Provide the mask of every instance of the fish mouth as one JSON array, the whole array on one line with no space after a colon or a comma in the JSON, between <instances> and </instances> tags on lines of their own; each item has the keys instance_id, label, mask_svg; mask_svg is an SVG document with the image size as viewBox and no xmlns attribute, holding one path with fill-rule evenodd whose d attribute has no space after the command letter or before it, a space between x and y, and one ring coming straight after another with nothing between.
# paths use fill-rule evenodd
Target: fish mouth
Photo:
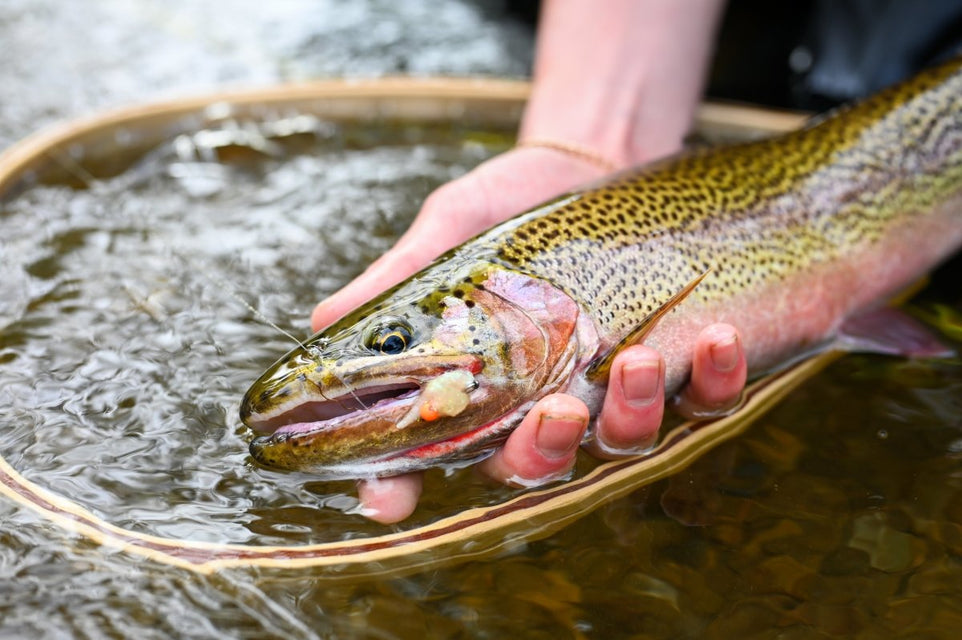
<instances>
[{"instance_id":1,"label":"fish mouth","mask_svg":"<svg viewBox=\"0 0 962 640\"><path fill-rule=\"evenodd\" d=\"M483 383L470 390L472 409L451 417L424 420L421 411L425 387L415 381L408 381L382 384L348 392L328 400L311 398L270 417L261 416L247 424L261 434L249 442L249 453L257 463L268 468L309 471L319 478L331 480L392 475L446 463L456 463L486 455L490 452L489 443L503 437L497 428L504 422L498 417L506 412L500 396Z\"/></svg>"},{"instance_id":2,"label":"fish mouth","mask_svg":"<svg viewBox=\"0 0 962 640\"><path fill-rule=\"evenodd\" d=\"M376 371L371 368L346 376L336 388L325 388L302 370L283 370L283 375L273 375L250 389L241 406L241 420L256 434L249 444L250 454L256 463L270 468L308 471L325 478L368 477L372 475L390 475L408 470L413 462L420 468L430 466L427 456L439 453L450 459L463 457L463 449L476 443L489 430L481 428L506 410L500 393L483 376L476 378L484 366L476 355L447 358L440 363L434 358L406 366L404 371ZM465 381L475 383L462 390L457 386ZM423 453L423 457L415 461L407 459ZM472 437L464 438L468 432L476 432Z\"/></svg>"},{"instance_id":3,"label":"fish mouth","mask_svg":"<svg viewBox=\"0 0 962 640\"><path fill-rule=\"evenodd\" d=\"M504 428L510 416L488 418L459 416L450 419L458 423L454 430L430 431L443 420L400 427L403 418L417 408L423 387L415 383L397 383L371 387L362 392L349 393L331 400L306 402L256 424L263 434L249 442L250 454L256 462L269 468L308 471L324 481L390 476L443 464L461 467L486 457L508 433ZM495 398L483 384L471 391L474 399L482 406Z\"/></svg>"},{"instance_id":4,"label":"fish mouth","mask_svg":"<svg viewBox=\"0 0 962 640\"><path fill-rule=\"evenodd\" d=\"M247 421L247 426L262 437L301 433L322 429L325 424L341 423L360 413L375 410L395 409L409 407L417 397L422 387L419 383L412 381L379 385L352 391L330 399L308 401L286 410L278 415L262 418L251 416Z\"/></svg>"}]
</instances>

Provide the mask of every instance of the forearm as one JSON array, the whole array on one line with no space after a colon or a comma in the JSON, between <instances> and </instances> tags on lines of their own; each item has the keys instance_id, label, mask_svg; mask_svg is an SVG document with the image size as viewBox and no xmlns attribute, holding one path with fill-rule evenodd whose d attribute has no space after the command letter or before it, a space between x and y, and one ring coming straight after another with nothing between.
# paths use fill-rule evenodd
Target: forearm
<instances>
[{"instance_id":1,"label":"forearm","mask_svg":"<svg viewBox=\"0 0 962 640\"><path fill-rule=\"evenodd\" d=\"M618 166L636 164L677 150L689 128L701 93L723 0L545 0L539 26L532 94L522 122L520 140L551 140L586 148Z\"/></svg>"}]
</instances>

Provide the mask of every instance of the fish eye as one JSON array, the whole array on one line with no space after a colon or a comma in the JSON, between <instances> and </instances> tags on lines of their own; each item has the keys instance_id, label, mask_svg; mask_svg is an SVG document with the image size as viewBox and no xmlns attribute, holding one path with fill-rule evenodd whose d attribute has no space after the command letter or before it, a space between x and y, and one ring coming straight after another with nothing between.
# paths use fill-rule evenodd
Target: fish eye
<instances>
[{"instance_id":1,"label":"fish eye","mask_svg":"<svg viewBox=\"0 0 962 640\"><path fill-rule=\"evenodd\" d=\"M367 341L367 347L384 355L392 355L400 353L407 349L412 339L412 335L410 329L402 323L393 323L387 325L379 326L372 331Z\"/></svg>"}]
</instances>

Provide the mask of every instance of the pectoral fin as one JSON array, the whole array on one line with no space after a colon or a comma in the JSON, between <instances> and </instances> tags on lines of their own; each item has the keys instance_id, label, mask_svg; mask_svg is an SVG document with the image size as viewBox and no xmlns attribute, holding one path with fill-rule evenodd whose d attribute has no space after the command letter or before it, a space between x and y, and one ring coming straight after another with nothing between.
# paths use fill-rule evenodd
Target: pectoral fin
<instances>
[{"instance_id":1,"label":"pectoral fin","mask_svg":"<svg viewBox=\"0 0 962 640\"><path fill-rule=\"evenodd\" d=\"M610 349L593 360L586 370L586 375L590 380L598 381L607 379L613 359L621 350L631 345L641 343L662 317L686 298L708 274L710 269L695 278L682 289L664 303L650 315L636 328Z\"/></svg>"}]
</instances>

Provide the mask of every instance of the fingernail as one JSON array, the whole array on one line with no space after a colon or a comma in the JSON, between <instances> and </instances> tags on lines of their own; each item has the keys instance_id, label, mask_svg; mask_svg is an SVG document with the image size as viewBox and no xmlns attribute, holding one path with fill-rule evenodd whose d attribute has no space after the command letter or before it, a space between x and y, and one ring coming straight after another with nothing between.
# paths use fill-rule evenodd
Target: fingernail
<instances>
[{"instance_id":1,"label":"fingernail","mask_svg":"<svg viewBox=\"0 0 962 640\"><path fill-rule=\"evenodd\" d=\"M738 339L736 335L732 335L730 338L714 343L710 348L710 356L713 367L720 372L728 372L735 368L738 362L739 354Z\"/></svg>"},{"instance_id":2,"label":"fingernail","mask_svg":"<svg viewBox=\"0 0 962 640\"><path fill-rule=\"evenodd\" d=\"M657 397L663 375L663 364L661 360L626 363L621 369L621 381L623 393L628 403L637 406L644 406L652 403Z\"/></svg>"},{"instance_id":3,"label":"fingernail","mask_svg":"<svg viewBox=\"0 0 962 640\"><path fill-rule=\"evenodd\" d=\"M587 425L584 418L577 416L561 416L545 414L541 416L537 431L535 443L538 450L548 458L558 458L569 455L580 443Z\"/></svg>"}]
</instances>

